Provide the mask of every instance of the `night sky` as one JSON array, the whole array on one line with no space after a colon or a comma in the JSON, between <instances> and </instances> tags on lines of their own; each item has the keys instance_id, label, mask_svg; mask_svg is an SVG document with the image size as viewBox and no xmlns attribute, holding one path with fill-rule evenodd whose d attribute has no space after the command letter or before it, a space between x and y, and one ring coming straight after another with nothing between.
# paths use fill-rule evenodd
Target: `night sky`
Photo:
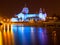
<instances>
[{"instance_id":1,"label":"night sky","mask_svg":"<svg viewBox=\"0 0 60 45\"><path fill-rule=\"evenodd\" d=\"M46 11L49 16L53 15L54 14L60 15L60 1L58 0L54 1L56 0L0 0L0 16L7 17L12 17L17 14L20 13L26 2L28 9L29 7L29 13L37 13L35 12L39 13L39 9L41 8L45 8Z\"/></svg>"}]
</instances>

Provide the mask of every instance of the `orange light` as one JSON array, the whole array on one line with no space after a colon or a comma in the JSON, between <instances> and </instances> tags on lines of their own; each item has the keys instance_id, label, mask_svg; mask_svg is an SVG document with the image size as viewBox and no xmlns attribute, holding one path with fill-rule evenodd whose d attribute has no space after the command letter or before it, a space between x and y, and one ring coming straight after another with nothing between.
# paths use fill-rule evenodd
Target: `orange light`
<instances>
[{"instance_id":1,"label":"orange light","mask_svg":"<svg viewBox=\"0 0 60 45\"><path fill-rule=\"evenodd\" d=\"M7 35L5 29L3 33L4 45L7 45Z\"/></svg>"},{"instance_id":2,"label":"orange light","mask_svg":"<svg viewBox=\"0 0 60 45\"><path fill-rule=\"evenodd\" d=\"M12 28L13 25L11 25L11 33L12 45L14 45L14 36Z\"/></svg>"},{"instance_id":3,"label":"orange light","mask_svg":"<svg viewBox=\"0 0 60 45\"><path fill-rule=\"evenodd\" d=\"M7 35L8 45L11 45L11 38L10 33L7 29Z\"/></svg>"},{"instance_id":4,"label":"orange light","mask_svg":"<svg viewBox=\"0 0 60 45\"><path fill-rule=\"evenodd\" d=\"M2 43L2 35L0 30L0 45L4 45Z\"/></svg>"},{"instance_id":5,"label":"orange light","mask_svg":"<svg viewBox=\"0 0 60 45\"><path fill-rule=\"evenodd\" d=\"M9 19L7 19L7 22L9 22Z\"/></svg>"}]
</instances>

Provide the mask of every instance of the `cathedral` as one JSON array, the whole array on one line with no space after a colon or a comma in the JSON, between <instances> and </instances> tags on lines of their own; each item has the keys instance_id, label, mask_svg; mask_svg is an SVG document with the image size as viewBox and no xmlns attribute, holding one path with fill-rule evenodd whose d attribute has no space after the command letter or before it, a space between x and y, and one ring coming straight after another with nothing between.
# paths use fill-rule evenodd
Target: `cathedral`
<instances>
[{"instance_id":1,"label":"cathedral","mask_svg":"<svg viewBox=\"0 0 60 45\"><path fill-rule=\"evenodd\" d=\"M29 14L29 8L25 6L19 14L15 15L16 17L11 18L12 23L13 22L16 22L27 21L33 20L38 21L38 20L41 21L39 20L45 21L47 16L46 12L43 13L44 10L41 8L39 9L39 13L37 14L33 13L35 14Z\"/></svg>"}]
</instances>

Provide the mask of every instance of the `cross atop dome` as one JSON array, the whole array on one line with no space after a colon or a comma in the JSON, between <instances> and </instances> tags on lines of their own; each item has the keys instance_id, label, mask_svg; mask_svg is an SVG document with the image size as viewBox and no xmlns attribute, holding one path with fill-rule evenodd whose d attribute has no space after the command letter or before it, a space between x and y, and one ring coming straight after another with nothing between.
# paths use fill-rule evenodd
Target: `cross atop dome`
<instances>
[{"instance_id":1,"label":"cross atop dome","mask_svg":"<svg viewBox=\"0 0 60 45\"><path fill-rule=\"evenodd\" d=\"M39 13L42 13L42 8L40 8Z\"/></svg>"},{"instance_id":2,"label":"cross atop dome","mask_svg":"<svg viewBox=\"0 0 60 45\"><path fill-rule=\"evenodd\" d=\"M25 2L25 7L27 7L27 4Z\"/></svg>"}]
</instances>

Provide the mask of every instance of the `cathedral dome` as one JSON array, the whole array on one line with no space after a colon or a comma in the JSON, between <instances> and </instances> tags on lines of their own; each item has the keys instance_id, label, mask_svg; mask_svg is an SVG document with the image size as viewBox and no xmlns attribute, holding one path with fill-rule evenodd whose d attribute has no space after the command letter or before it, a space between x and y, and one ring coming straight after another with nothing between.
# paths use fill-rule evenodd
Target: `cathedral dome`
<instances>
[{"instance_id":1,"label":"cathedral dome","mask_svg":"<svg viewBox=\"0 0 60 45\"><path fill-rule=\"evenodd\" d=\"M25 14L29 13L29 10L27 6L26 8L26 4L25 6L22 10L22 13L26 13Z\"/></svg>"}]
</instances>

